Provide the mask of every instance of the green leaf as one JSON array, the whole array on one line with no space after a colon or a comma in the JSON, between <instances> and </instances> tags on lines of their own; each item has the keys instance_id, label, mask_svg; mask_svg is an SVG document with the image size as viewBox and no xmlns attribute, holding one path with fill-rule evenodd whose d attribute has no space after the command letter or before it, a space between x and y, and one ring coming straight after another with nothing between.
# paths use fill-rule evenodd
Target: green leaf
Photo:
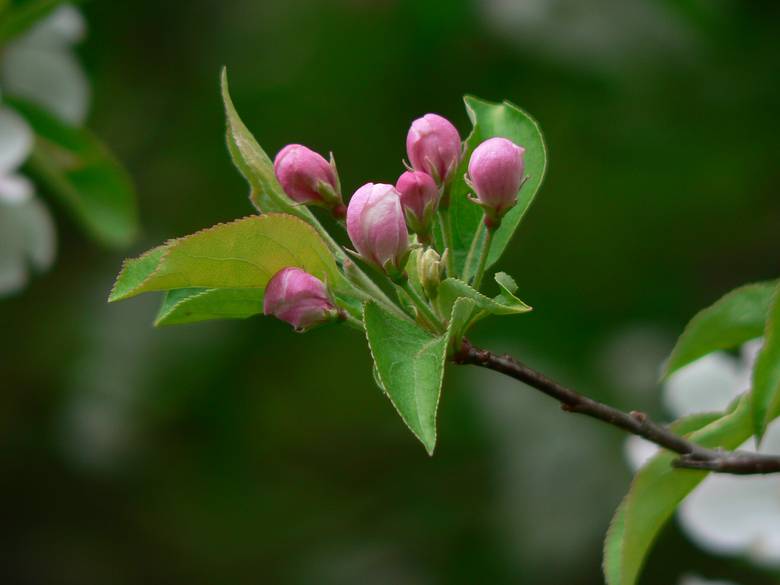
<instances>
[{"instance_id":1,"label":"green leaf","mask_svg":"<svg viewBox=\"0 0 780 585\"><path fill-rule=\"evenodd\" d=\"M440 285L436 302L443 314L448 314L457 299L463 297L468 298L474 301L475 308L488 314L497 315L522 314L531 311L531 308L511 293L503 292L494 298L487 297L463 281L453 278L447 278Z\"/></svg>"},{"instance_id":2,"label":"green leaf","mask_svg":"<svg viewBox=\"0 0 780 585\"><path fill-rule=\"evenodd\" d=\"M436 442L436 418L446 359L449 353L450 343L472 309L471 301L462 298L454 305L448 332L439 336L434 336L409 321L403 320L386 311L372 300L365 304L363 317L368 343L374 362L376 379L411 432L421 441L429 455L433 454Z\"/></svg>"},{"instance_id":3,"label":"green leaf","mask_svg":"<svg viewBox=\"0 0 780 585\"><path fill-rule=\"evenodd\" d=\"M471 319L475 309L475 303L472 299L464 298L458 298L453 306L448 323L447 335L449 339L448 342L448 356L452 355L460 349L463 337L472 322Z\"/></svg>"},{"instance_id":4,"label":"green leaf","mask_svg":"<svg viewBox=\"0 0 780 585\"><path fill-rule=\"evenodd\" d=\"M137 212L134 191L126 172L101 143L87 130L69 125L39 107L15 98L5 100L24 117L36 134L34 149L28 164L32 173L45 183L53 195L57 197L73 216L93 238L109 246L125 246L133 240L137 232Z\"/></svg>"},{"instance_id":5,"label":"green leaf","mask_svg":"<svg viewBox=\"0 0 780 585\"><path fill-rule=\"evenodd\" d=\"M155 326L164 326L191 323L215 319L242 319L263 313L263 289L256 288L240 289L215 289L188 288L168 291L155 321Z\"/></svg>"},{"instance_id":6,"label":"green leaf","mask_svg":"<svg viewBox=\"0 0 780 585\"><path fill-rule=\"evenodd\" d=\"M13 2L2 0L0 4L0 45L23 33L36 23L42 19L65 1L63 0L17 0Z\"/></svg>"},{"instance_id":7,"label":"green leaf","mask_svg":"<svg viewBox=\"0 0 780 585\"><path fill-rule=\"evenodd\" d=\"M628 494L618 508L607 535L604 548L604 569L607 585L634 585L650 549L662 527L672 515L679 504L707 475L706 471L678 469L671 466L677 455L663 450L643 467L634 478ZM740 398L734 410L722 416L709 413L686 418L672 426L676 433L688 435L690 440L709 448L735 449L752 435L752 429L749 397Z\"/></svg>"},{"instance_id":8,"label":"green leaf","mask_svg":"<svg viewBox=\"0 0 780 585\"><path fill-rule=\"evenodd\" d=\"M226 68L223 68L221 75L221 89L226 115L226 138L228 150L235 165L250 185L250 199L259 212L283 212L297 217L310 224L317 232L338 260L342 261L345 257L342 249L335 241L306 206L294 202L285 194L275 175L272 161L240 118L230 96Z\"/></svg>"},{"instance_id":9,"label":"green leaf","mask_svg":"<svg viewBox=\"0 0 780 585\"><path fill-rule=\"evenodd\" d=\"M285 214L268 214L260 216L253 216L218 225L169 242L135 259L126 261L109 296L109 301L121 300L145 292L189 288L263 289L274 274L283 268L292 266L301 268L337 288L345 284L330 252L312 227L299 219Z\"/></svg>"},{"instance_id":10,"label":"green leaf","mask_svg":"<svg viewBox=\"0 0 780 585\"><path fill-rule=\"evenodd\" d=\"M533 309L515 296L518 286L513 278L508 274L504 272L499 272L494 275L495 282L499 285L501 292L494 300L498 303L515 308L517 312L526 312Z\"/></svg>"},{"instance_id":11,"label":"green leaf","mask_svg":"<svg viewBox=\"0 0 780 585\"><path fill-rule=\"evenodd\" d=\"M304 218L306 208L295 204L284 192L275 175L272 162L240 118L230 96L226 68L223 68L221 75L221 89L226 117L226 138L228 149L234 164L251 186L250 199L261 212L284 212Z\"/></svg>"},{"instance_id":12,"label":"green leaf","mask_svg":"<svg viewBox=\"0 0 780 585\"><path fill-rule=\"evenodd\" d=\"M754 428L757 438L761 439L769 422L780 415L780 284L777 285L765 328L763 346L758 356L753 373L753 381L752 400Z\"/></svg>"},{"instance_id":13,"label":"green leaf","mask_svg":"<svg viewBox=\"0 0 780 585\"><path fill-rule=\"evenodd\" d=\"M619 505L610 523L604 543L602 567L607 585L616 585L621 583L621 573L623 546L625 530L625 516L626 500L624 499Z\"/></svg>"},{"instance_id":14,"label":"green leaf","mask_svg":"<svg viewBox=\"0 0 780 585\"><path fill-rule=\"evenodd\" d=\"M712 305L701 311L689 322L676 344L666 365L664 375L666 377L686 365L712 352L736 347L763 334L764 328L772 297L777 281L771 281L746 285L729 292Z\"/></svg>"},{"instance_id":15,"label":"green leaf","mask_svg":"<svg viewBox=\"0 0 780 585\"><path fill-rule=\"evenodd\" d=\"M500 227L495 233L485 268L492 266L501 256L541 185L546 167L546 149L542 135L537 123L528 114L509 102L493 103L467 95L464 100L473 129L467 140L463 160L456 174L452 189L450 208L453 242L453 257L457 275L464 274L466 256L475 234L482 224L482 209L468 200L469 189L464 180L469 158L475 147L488 138L499 136L506 138L525 148L525 166L528 179L519 192L517 205L504 216Z\"/></svg>"}]
</instances>

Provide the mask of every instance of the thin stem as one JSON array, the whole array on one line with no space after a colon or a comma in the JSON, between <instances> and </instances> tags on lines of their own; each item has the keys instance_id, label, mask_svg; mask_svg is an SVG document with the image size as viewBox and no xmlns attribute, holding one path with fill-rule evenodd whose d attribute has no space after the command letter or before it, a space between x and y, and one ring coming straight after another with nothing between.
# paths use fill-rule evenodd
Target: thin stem
<instances>
[{"instance_id":1,"label":"thin stem","mask_svg":"<svg viewBox=\"0 0 780 585\"><path fill-rule=\"evenodd\" d=\"M468 340L464 339L460 351L453 357L457 364L469 364L491 369L525 383L560 402L563 410L591 417L641 437L680 455L672 464L676 467L742 475L775 473L780 472L780 457L741 451L727 451L705 448L676 434L666 427L654 422L644 413L633 411L628 413L586 397L548 378L543 374L524 365L508 355L498 356L488 351L474 347Z\"/></svg>"},{"instance_id":2,"label":"thin stem","mask_svg":"<svg viewBox=\"0 0 780 585\"><path fill-rule=\"evenodd\" d=\"M445 250L450 250L446 257L446 261L447 275L451 277L456 277L454 265L454 252L452 239L451 220L448 208L439 208L439 219L443 240Z\"/></svg>"},{"instance_id":3,"label":"thin stem","mask_svg":"<svg viewBox=\"0 0 780 585\"><path fill-rule=\"evenodd\" d=\"M346 311L340 314L342 318L347 325L359 330L363 330L364 326L363 327L363 322Z\"/></svg>"},{"instance_id":4,"label":"thin stem","mask_svg":"<svg viewBox=\"0 0 780 585\"><path fill-rule=\"evenodd\" d=\"M494 230L491 228L486 226L486 233L482 243L479 259L472 286L474 289L479 290L479 289L486 265L486 263L492 241Z\"/></svg>"},{"instance_id":5,"label":"thin stem","mask_svg":"<svg viewBox=\"0 0 780 585\"><path fill-rule=\"evenodd\" d=\"M411 320L411 318L406 312L387 296L385 292L352 260L346 259L346 262L351 262L348 272L348 280L352 284L357 285L354 290L362 297L362 300L375 300L387 310L396 316L405 320Z\"/></svg>"},{"instance_id":6,"label":"thin stem","mask_svg":"<svg viewBox=\"0 0 780 585\"><path fill-rule=\"evenodd\" d=\"M468 251L464 267L463 280L467 283L472 276L471 269L478 246L482 238L483 231L485 228L484 222L480 222L476 230Z\"/></svg>"},{"instance_id":7,"label":"thin stem","mask_svg":"<svg viewBox=\"0 0 780 585\"><path fill-rule=\"evenodd\" d=\"M439 333L443 332L444 328L440 320L435 314L429 305L416 290L407 278L397 283L407 294L410 298L426 321Z\"/></svg>"}]
</instances>

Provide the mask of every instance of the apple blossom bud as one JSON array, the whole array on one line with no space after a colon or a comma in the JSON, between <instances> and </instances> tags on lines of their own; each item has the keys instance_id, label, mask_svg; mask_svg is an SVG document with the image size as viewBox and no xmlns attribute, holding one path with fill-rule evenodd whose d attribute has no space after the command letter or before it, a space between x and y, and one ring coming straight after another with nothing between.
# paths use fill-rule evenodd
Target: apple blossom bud
<instances>
[{"instance_id":1,"label":"apple blossom bud","mask_svg":"<svg viewBox=\"0 0 780 585\"><path fill-rule=\"evenodd\" d=\"M409 253L408 242L408 232L404 217L399 194L392 185L367 183L357 190L350 201L347 212L347 230L350 238L357 251L364 259L381 268L393 278L400 278Z\"/></svg>"},{"instance_id":2,"label":"apple blossom bud","mask_svg":"<svg viewBox=\"0 0 780 585\"><path fill-rule=\"evenodd\" d=\"M285 193L293 200L299 203L311 205L320 205L331 209L335 216L343 218L345 210L340 190L340 184L333 159L329 162L319 154L302 145L296 144L291 144L284 147L277 155L274 162L274 172Z\"/></svg>"},{"instance_id":3,"label":"apple blossom bud","mask_svg":"<svg viewBox=\"0 0 780 585\"><path fill-rule=\"evenodd\" d=\"M432 299L437 296L438 289L445 272L446 258L447 250L444 257L440 256L433 248L427 248L419 257L417 263L418 278L428 298Z\"/></svg>"},{"instance_id":4,"label":"apple blossom bud","mask_svg":"<svg viewBox=\"0 0 780 585\"><path fill-rule=\"evenodd\" d=\"M468 167L469 183L476 193L476 197L473 201L484 208L487 227L495 227L500 221L502 216L516 204L519 189L522 185L524 172L524 157L525 149L509 140L501 137L494 137L483 142L475 148L471 156Z\"/></svg>"},{"instance_id":5,"label":"apple blossom bud","mask_svg":"<svg viewBox=\"0 0 780 585\"><path fill-rule=\"evenodd\" d=\"M267 284L264 296L264 314L273 316L292 325L298 331L305 331L317 325L331 321L339 317L339 312L332 302L324 283L312 275L299 268L293 267L287 267L277 272Z\"/></svg>"},{"instance_id":6,"label":"apple blossom bud","mask_svg":"<svg viewBox=\"0 0 780 585\"><path fill-rule=\"evenodd\" d=\"M411 231L417 233L423 241L429 239L432 222L437 210L440 193L439 189L430 175L419 171L407 171L400 176L396 184L396 189L400 195L401 202L405 215L407 224Z\"/></svg>"},{"instance_id":7,"label":"apple blossom bud","mask_svg":"<svg viewBox=\"0 0 780 585\"><path fill-rule=\"evenodd\" d=\"M415 170L427 173L433 177L439 185L446 183L458 165L461 157L461 140L457 130L447 119L436 114L429 113L413 122L407 134L406 145L409 161Z\"/></svg>"}]
</instances>

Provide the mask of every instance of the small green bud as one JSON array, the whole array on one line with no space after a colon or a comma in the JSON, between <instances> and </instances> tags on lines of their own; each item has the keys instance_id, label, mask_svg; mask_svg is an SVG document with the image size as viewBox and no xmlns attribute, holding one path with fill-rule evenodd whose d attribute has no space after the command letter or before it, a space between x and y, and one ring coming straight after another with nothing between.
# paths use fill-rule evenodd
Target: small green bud
<instances>
[{"instance_id":1,"label":"small green bud","mask_svg":"<svg viewBox=\"0 0 780 585\"><path fill-rule=\"evenodd\" d=\"M419 256L417 268L419 280L423 287L428 298L433 299L437 296L438 288L445 273L446 259L447 250L442 258L433 248L428 248Z\"/></svg>"}]
</instances>

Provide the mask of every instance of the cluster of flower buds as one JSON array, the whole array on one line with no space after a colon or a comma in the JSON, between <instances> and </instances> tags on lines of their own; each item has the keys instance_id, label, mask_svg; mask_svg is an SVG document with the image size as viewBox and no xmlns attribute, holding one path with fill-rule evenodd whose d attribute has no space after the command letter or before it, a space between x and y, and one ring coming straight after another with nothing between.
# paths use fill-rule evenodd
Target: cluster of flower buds
<instances>
[{"instance_id":1,"label":"cluster of flower buds","mask_svg":"<svg viewBox=\"0 0 780 585\"><path fill-rule=\"evenodd\" d=\"M411 167L399 177L396 184L366 183L355 192L346 208L343 202L338 174L332 156L330 161L301 144L288 145L277 154L274 163L276 177L287 195L297 203L327 207L339 219L346 217L347 232L357 253L398 283L406 279L405 267L410 251L409 232L416 234L420 243L427 245L432 242L432 229L438 210L447 206L446 197L462 158L462 142L457 130L448 120L436 114L429 113L413 121L407 135L406 148ZM492 230L499 226L502 218L515 204L524 179L524 149L505 138L496 137L485 140L475 148L469 161L466 181L476 195L470 199L483 208L485 225ZM345 316L332 302L326 287L320 280L298 268L285 268L272 278L266 289L264 311L292 324L299 331ZM445 271L445 260L431 247L420 253L417 275L428 297L434 298Z\"/></svg>"}]
</instances>

